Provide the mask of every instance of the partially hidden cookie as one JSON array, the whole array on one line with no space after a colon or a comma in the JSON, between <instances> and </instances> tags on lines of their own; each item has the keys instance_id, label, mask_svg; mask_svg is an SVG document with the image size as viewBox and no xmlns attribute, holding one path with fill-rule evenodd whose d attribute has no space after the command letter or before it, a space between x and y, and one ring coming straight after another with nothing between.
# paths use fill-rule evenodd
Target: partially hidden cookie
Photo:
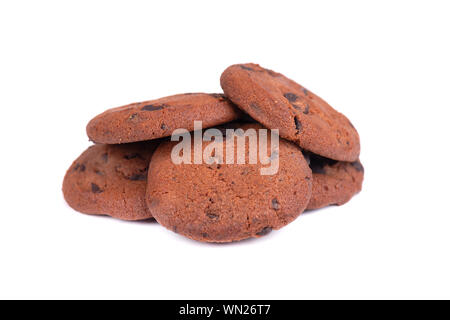
<instances>
[{"instance_id":1,"label":"partially hidden cookie","mask_svg":"<svg viewBox=\"0 0 450 320\"><path fill-rule=\"evenodd\" d=\"M272 175L261 175L260 169L268 167L259 160L254 164L249 164L249 137L245 146L245 164L237 164L237 160L229 164L222 158L224 163L202 164L174 164L171 158L172 151L177 142L166 142L161 144L154 153L149 170L149 180L146 197L148 205L155 219L166 228L192 239L207 242L228 242L266 235L273 229L279 229L296 219L306 207L310 199L312 184L312 173L299 148L290 142L280 138L278 151L271 147L271 139L269 135L267 144L271 162L279 159L278 172ZM255 129L256 135L262 127L258 124L243 124L232 128ZM223 157L226 157L226 141L236 138L225 136L223 147ZM209 146L209 142L203 142L202 151ZM219 160L221 156L214 151L214 158ZM191 141L191 149L195 150L196 143ZM233 150L237 155L236 146Z\"/></svg>"},{"instance_id":2,"label":"partially hidden cookie","mask_svg":"<svg viewBox=\"0 0 450 320\"><path fill-rule=\"evenodd\" d=\"M145 203L145 192L147 181L148 166L152 155L157 145L157 141L151 141L138 143L118 145L92 145L76 159L66 173L63 184L63 194L68 204L74 209L83 213L101 215L106 215L125 220L142 220L151 218L152 216Z\"/></svg>"},{"instance_id":3,"label":"partially hidden cookie","mask_svg":"<svg viewBox=\"0 0 450 320\"><path fill-rule=\"evenodd\" d=\"M313 175L312 194L307 209L316 209L331 205L342 205L349 201L353 196L361 191L364 175L364 168L359 160L352 162L346 162L333 160L312 154L306 154L307 159L309 158L310 165Z\"/></svg>"},{"instance_id":4,"label":"partially hidden cookie","mask_svg":"<svg viewBox=\"0 0 450 320\"><path fill-rule=\"evenodd\" d=\"M279 73L263 68L255 64L239 64L228 67L221 76L221 85L227 97L256 120L271 129L279 129L280 136L297 144L307 150L331 159L346 161L357 161L360 150L359 135L349 120L342 114L336 111L322 99L310 91Z\"/></svg>"},{"instance_id":5,"label":"partially hidden cookie","mask_svg":"<svg viewBox=\"0 0 450 320\"><path fill-rule=\"evenodd\" d=\"M202 127L206 128L236 120L241 116L242 112L221 94L191 93L185 93L166 97L155 100L141 102L107 110L94 118L87 124L87 132L89 139L97 143L116 144L149 140L172 135L173 130L181 128L190 131L194 130L194 121L202 121Z\"/></svg>"}]
</instances>

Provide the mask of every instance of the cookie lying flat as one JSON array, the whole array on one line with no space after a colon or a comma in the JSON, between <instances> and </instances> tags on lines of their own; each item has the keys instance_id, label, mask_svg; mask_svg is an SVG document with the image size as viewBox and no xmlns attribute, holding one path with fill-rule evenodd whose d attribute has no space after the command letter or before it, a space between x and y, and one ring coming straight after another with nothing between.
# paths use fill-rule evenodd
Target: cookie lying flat
<instances>
[{"instance_id":1,"label":"cookie lying flat","mask_svg":"<svg viewBox=\"0 0 450 320\"><path fill-rule=\"evenodd\" d=\"M149 181L147 189L147 203L153 215L158 222L170 230L196 240L210 242L227 242L262 236L274 229L279 229L292 221L306 208L311 195L312 173L299 148L286 140L281 139L279 146L279 171L272 175L260 175L260 168L269 165L262 165L260 161L256 164L235 164L174 164L171 159L171 152L177 142L167 142L160 145L153 155L149 170ZM245 124L240 127L245 130L250 128L261 129L260 124ZM276 159L278 153L271 153L269 136L268 149L272 159ZM249 156L249 143L246 143L245 154ZM226 155L226 148L224 143L222 154ZM203 141L203 150L209 144ZM194 142L191 149L194 150Z\"/></svg>"},{"instance_id":2,"label":"cookie lying flat","mask_svg":"<svg viewBox=\"0 0 450 320\"><path fill-rule=\"evenodd\" d=\"M357 161L360 150L359 137L357 131L346 117L335 110L322 99L293 81L278 73L263 68L255 64L242 64L231 66L224 71L221 77L221 85L227 97L257 121L272 129L279 129L281 137L294 142L305 149L328 158L344 161Z\"/></svg>"},{"instance_id":3,"label":"cookie lying flat","mask_svg":"<svg viewBox=\"0 0 450 320\"><path fill-rule=\"evenodd\" d=\"M90 139L96 143L115 144L149 140L163 137L170 136L174 129L183 128L191 132L194 128L194 120L201 120L203 128L206 128L236 120L242 115L242 112L237 108L226 98L220 94L190 93L192 94L181 94L162 98L155 100L136 103L116 108L110 109L92 119L87 126L87 133Z\"/></svg>"},{"instance_id":4,"label":"cookie lying flat","mask_svg":"<svg viewBox=\"0 0 450 320\"><path fill-rule=\"evenodd\" d=\"M346 203L356 194L361 191L364 174L364 169L359 160L352 162L345 162L328 159L315 155L309 154L310 167L311 167L313 174L312 194L307 209L315 209L324 207L330 205L341 205Z\"/></svg>"},{"instance_id":5,"label":"cookie lying flat","mask_svg":"<svg viewBox=\"0 0 450 320\"><path fill-rule=\"evenodd\" d=\"M63 181L63 193L68 204L77 211L89 214L108 215L125 220L141 220L151 218L151 214L145 203L145 194L148 166L153 152L157 145L156 141L118 145L94 145L87 149L69 168Z\"/></svg>"}]
</instances>

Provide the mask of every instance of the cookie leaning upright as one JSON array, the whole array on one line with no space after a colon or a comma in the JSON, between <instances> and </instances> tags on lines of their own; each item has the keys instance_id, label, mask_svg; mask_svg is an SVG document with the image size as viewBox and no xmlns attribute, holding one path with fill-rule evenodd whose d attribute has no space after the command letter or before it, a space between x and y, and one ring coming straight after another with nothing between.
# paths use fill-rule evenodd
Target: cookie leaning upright
<instances>
[{"instance_id":1,"label":"cookie leaning upright","mask_svg":"<svg viewBox=\"0 0 450 320\"><path fill-rule=\"evenodd\" d=\"M359 135L349 120L342 114L336 111L322 99L295 82L278 73L263 68L256 64L239 64L228 67L221 76L221 85L226 96L239 107L245 111L256 120L271 129L279 129L280 136L296 143L302 148L328 158L343 161L357 161L360 150Z\"/></svg>"},{"instance_id":2,"label":"cookie leaning upright","mask_svg":"<svg viewBox=\"0 0 450 320\"><path fill-rule=\"evenodd\" d=\"M158 141L150 141L137 143L117 145L93 145L81 154L73 163L66 173L63 183L63 192L66 202L74 209L83 213L101 215L108 215L125 220L143 220L153 217L145 204L145 193L147 182L147 171L152 154L158 144Z\"/></svg>"},{"instance_id":3,"label":"cookie leaning upright","mask_svg":"<svg viewBox=\"0 0 450 320\"><path fill-rule=\"evenodd\" d=\"M175 129L182 128L192 132L194 128L194 121L201 120L203 128L218 125L239 119L243 113L221 94L191 93L185 93L166 97L154 100L141 102L107 110L94 118L89 122L86 129L89 138L96 143L115 144L126 143L149 140L170 136Z\"/></svg>"}]
</instances>

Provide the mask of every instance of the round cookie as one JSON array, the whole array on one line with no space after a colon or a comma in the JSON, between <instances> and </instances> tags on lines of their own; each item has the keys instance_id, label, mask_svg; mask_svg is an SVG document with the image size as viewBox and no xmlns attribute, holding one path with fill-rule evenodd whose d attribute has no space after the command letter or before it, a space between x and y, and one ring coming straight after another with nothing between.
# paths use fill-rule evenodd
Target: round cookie
<instances>
[{"instance_id":1,"label":"round cookie","mask_svg":"<svg viewBox=\"0 0 450 320\"><path fill-rule=\"evenodd\" d=\"M107 110L94 118L87 124L87 133L90 139L96 143L115 144L149 140L172 135L173 130L183 128L189 131L194 130L194 120L201 120L203 128L206 128L236 120L241 116L242 112L221 94L191 93L186 93L138 103L134 103L124 106Z\"/></svg>"},{"instance_id":2,"label":"round cookie","mask_svg":"<svg viewBox=\"0 0 450 320\"><path fill-rule=\"evenodd\" d=\"M119 145L92 145L76 159L66 173L63 184L63 194L68 204L77 211L89 214L106 215L125 220L141 220L153 217L145 204L145 191L147 183L147 176L148 166L152 155L158 143L154 141Z\"/></svg>"},{"instance_id":3,"label":"round cookie","mask_svg":"<svg viewBox=\"0 0 450 320\"><path fill-rule=\"evenodd\" d=\"M331 205L341 205L346 203L356 194L361 191L364 174L364 168L359 160L351 162L336 161L312 154L305 154L305 158L309 159L311 169L313 174L312 193L307 209L316 209Z\"/></svg>"},{"instance_id":4,"label":"round cookie","mask_svg":"<svg viewBox=\"0 0 450 320\"><path fill-rule=\"evenodd\" d=\"M343 161L357 161L360 150L359 135L348 119L342 114L336 111L322 99L295 82L278 73L263 68L255 64L240 64L228 67L221 76L221 85L227 97L256 120L271 129L279 129L280 136L296 143L303 148L310 151L328 158Z\"/></svg>"},{"instance_id":5,"label":"round cookie","mask_svg":"<svg viewBox=\"0 0 450 320\"><path fill-rule=\"evenodd\" d=\"M246 164L226 164L226 141L235 138L223 137L223 163L204 164L173 164L171 157L172 150L178 142L166 142L161 144L153 155L149 170L149 180L146 197L148 205L154 217L160 224L173 231L192 239L207 242L228 242L266 235L273 229L279 229L291 222L305 209L310 199L312 183L312 173L299 148L290 142L280 138L278 152L271 147L271 138L269 133L267 148L272 162L279 158L278 171L272 175L261 175L260 168L268 168L271 164L264 165L258 160L256 164L249 164L249 138L245 146ZM238 126L243 129L263 129L259 124L243 124ZM210 142L203 142L203 147L199 150L205 150ZM191 142L191 150L195 149L195 142ZM221 158L215 151L213 157ZM237 159L237 148L235 147L235 159Z\"/></svg>"}]
</instances>

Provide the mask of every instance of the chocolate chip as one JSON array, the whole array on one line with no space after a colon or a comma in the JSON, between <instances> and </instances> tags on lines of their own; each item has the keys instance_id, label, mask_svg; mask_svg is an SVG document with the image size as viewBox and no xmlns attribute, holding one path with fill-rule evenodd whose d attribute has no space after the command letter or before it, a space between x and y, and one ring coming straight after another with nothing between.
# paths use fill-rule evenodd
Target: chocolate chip
<instances>
[{"instance_id":1,"label":"chocolate chip","mask_svg":"<svg viewBox=\"0 0 450 320\"><path fill-rule=\"evenodd\" d=\"M277 199L275 198L273 199L272 200L271 205L274 210L279 210L281 207Z\"/></svg>"},{"instance_id":2,"label":"chocolate chip","mask_svg":"<svg viewBox=\"0 0 450 320\"><path fill-rule=\"evenodd\" d=\"M253 71L255 70L251 68L244 65L239 65L240 67L241 68L248 71Z\"/></svg>"},{"instance_id":3,"label":"chocolate chip","mask_svg":"<svg viewBox=\"0 0 450 320\"><path fill-rule=\"evenodd\" d=\"M138 153L130 153L132 154L127 154L123 157L127 160L129 160L137 158L143 159L143 157Z\"/></svg>"},{"instance_id":4,"label":"chocolate chip","mask_svg":"<svg viewBox=\"0 0 450 320\"><path fill-rule=\"evenodd\" d=\"M354 161L356 162L352 162L351 165L359 172L364 172L364 168L360 162L358 161Z\"/></svg>"},{"instance_id":5,"label":"chocolate chip","mask_svg":"<svg viewBox=\"0 0 450 320\"><path fill-rule=\"evenodd\" d=\"M105 154L101 154L103 155L101 156L104 162L107 163L108 161L108 153L103 153Z\"/></svg>"},{"instance_id":6,"label":"chocolate chip","mask_svg":"<svg viewBox=\"0 0 450 320\"><path fill-rule=\"evenodd\" d=\"M204 238L208 238L208 234L206 233L202 233L202 237Z\"/></svg>"},{"instance_id":7,"label":"chocolate chip","mask_svg":"<svg viewBox=\"0 0 450 320\"><path fill-rule=\"evenodd\" d=\"M278 75L278 73L274 72L275 71L269 69L265 69L265 70L269 75L273 77L277 77Z\"/></svg>"},{"instance_id":8,"label":"chocolate chip","mask_svg":"<svg viewBox=\"0 0 450 320\"><path fill-rule=\"evenodd\" d=\"M74 168L74 171L77 171L84 172L86 168L84 164L76 164Z\"/></svg>"},{"instance_id":9,"label":"chocolate chip","mask_svg":"<svg viewBox=\"0 0 450 320\"><path fill-rule=\"evenodd\" d=\"M296 101L297 101L298 97L296 94L292 93L285 93L284 96L290 103L292 103Z\"/></svg>"},{"instance_id":10,"label":"chocolate chip","mask_svg":"<svg viewBox=\"0 0 450 320\"><path fill-rule=\"evenodd\" d=\"M307 89L304 88L302 89L304 94L306 95L304 96L308 96L309 93Z\"/></svg>"},{"instance_id":11,"label":"chocolate chip","mask_svg":"<svg viewBox=\"0 0 450 320\"><path fill-rule=\"evenodd\" d=\"M159 105L152 104L148 105L147 105L141 108L142 111L153 111L160 110L166 107L167 106L163 104Z\"/></svg>"},{"instance_id":12,"label":"chocolate chip","mask_svg":"<svg viewBox=\"0 0 450 320\"><path fill-rule=\"evenodd\" d=\"M298 118L297 117L296 115L294 118L294 120L296 129L298 132L299 133L300 133L302 129L302 125Z\"/></svg>"},{"instance_id":13,"label":"chocolate chip","mask_svg":"<svg viewBox=\"0 0 450 320\"><path fill-rule=\"evenodd\" d=\"M255 109L257 112L260 112L260 108L256 103L252 103L250 104L251 108Z\"/></svg>"},{"instance_id":14,"label":"chocolate chip","mask_svg":"<svg viewBox=\"0 0 450 320\"><path fill-rule=\"evenodd\" d=\"M309 108L310 108L308 104L306 104L305 110L303 112L304 114L308 114L309 112Z\"/></svg>"},{"instance_id":15,"label":"chocolate chip","mask_svg":"<svg viewBox=\"0 0 450 320\"><path fill-rule=\"evenodd\" d=\"M265 227L259 232L255 234L258 236L264 236L268 234L272 231L272 228L269 226Z\"/></svg>"},{"instance_id":16,"label":"chocolate chip","mask_svg":"<svg viewBox=\"0 0 450 320\"><path fill-rule=\"evenodd\" d=\"M97 184L93 183L91 183L91 189L93 193L101 193L103 192Z\"/></svg>"},{"instance_id":17,"label":"chocolate chip","mask_svg":"<svg viewBox=\"0 0 450 320\"><path fill-rule=\"evenodd\" d=\"M208 212L207 211L206 216L209 218L213 220L217 220L219 217L219 215L213 212Z\"/></svg>"},{"instance_id":18,"label":"chocolate chip","mask_svg":"<svg viewBox=\"0 0 450 320\"><path fill-rule=\"evenodd\" d=\"M166 130L167 128L167 126L163 123L161 126L162 131L163 130Z\"/></svg>"},{"instance_id":19,"label":"chocolate chip","mask_svg":"<svg viewBox=\"0 0 450 320\"><path fill-rule=\"evenodd\" d=\"M137 174L132 174L128 179L132 181L145 181L147 179L147 175L144 173L135 173Z\"/></svg>"}]
</instances>

